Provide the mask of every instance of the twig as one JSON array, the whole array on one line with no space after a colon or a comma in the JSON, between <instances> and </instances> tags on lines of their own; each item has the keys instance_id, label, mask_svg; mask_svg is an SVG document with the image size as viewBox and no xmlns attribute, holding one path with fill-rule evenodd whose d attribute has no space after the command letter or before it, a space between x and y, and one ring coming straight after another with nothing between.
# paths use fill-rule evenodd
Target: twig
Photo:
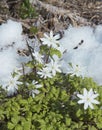
<instances>
[{"instance_id":1,"label":"twig","mask_svg":"<svg viewBox=\"0 0 102 130\"><path fill-rule=\"evenodd\" d=\"M8 1L8 4L15 4L21 1L19 0L14 1L16 0L12 1Z\"/></svg>"},{"instance_id":2,"label":"twig","mask_svg":"<svg viewBox=\"0 0 102 130\"><path fill-rule=\"evenodd\" d=\"M31 56L32 60L34 60L34 58L32 54L32 51L27 40L26 39L27 46Z\"/></svg>"}]
</instances>

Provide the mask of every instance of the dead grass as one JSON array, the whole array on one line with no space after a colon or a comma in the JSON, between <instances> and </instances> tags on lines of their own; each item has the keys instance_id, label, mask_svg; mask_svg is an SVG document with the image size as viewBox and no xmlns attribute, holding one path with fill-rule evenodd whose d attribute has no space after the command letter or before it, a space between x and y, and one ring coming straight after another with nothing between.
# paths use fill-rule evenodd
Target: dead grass
<instances>
[{"instance_id":1,"label":"dead grass","mask_svg":"<svg viewBox=\"0 0 102 130\"><path fill-rule=\"evenodd\" d=\"M31 18L22 19L19 15L19 8L23 1L19 0L3 0L5 1L0 1L0 23L4 22L9 18L17 21L21 21L25 29L29 31L30 27L33 25L35 25L38 29L39 30L38 35L40 35L41 36L43 32L47 31L47 32L51 30L51 29L56 32L66 29L69 25L70 24L72 24L74 26L80 26L89 25L94 26L98 24L102 24L102 0L49 0L41 0L43 1L37 0L32 0L35 2L32 4L34 8L35 7L39 15L36 17L31 19Z\"/></svg>"}]
</instances>

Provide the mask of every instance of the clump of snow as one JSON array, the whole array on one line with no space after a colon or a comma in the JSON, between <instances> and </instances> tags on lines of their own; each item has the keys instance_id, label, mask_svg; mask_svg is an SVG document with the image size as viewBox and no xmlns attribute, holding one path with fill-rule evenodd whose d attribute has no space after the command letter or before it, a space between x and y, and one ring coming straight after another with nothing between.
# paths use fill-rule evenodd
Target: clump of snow
<instances>
[{"instance_id":1,"label":"clump of snow","mask_svg":"<svg viewBox=\"0 0 102 130\"><path fill-rule=\"evenodd\" d=\"M11 76L11 74L15 71L13 70L18 69L22 67L22 63L25 63L32 59L31 58L26 56L22 56L18 54L18 49L27 49L26 40L26 38L23 34L22 36L22 31L23 31L21 23L10 20L8 20L7 23L3 23L0 27L0 85L2 85L2 86L5 90L7 86L5 86L6 82L9 82L9 80ZM13 90L17 91L11 87L10 86L8 90L7 88L8 93L10 93L10 89L12 94L15 91Z\"/></svg>"},{"instance_id":2,"label":"clump of snow","mask_svg":"<svg viewBox=\"0 0 102 130\"><path fill-rule=\"evenodd\" d=\"M22 35L22 27L21 23L12 21L13 20L8 20L7 23L3 23L0 27L0 47L4 47L5 46L10 45L14 42L18 42L16 41L21 40L22 36L21 33Z\"/></svg>"},{"instance_id":3,"label":"clump of snow","mask_svg":"<svg viewBox=\"0 0 102 130\"><path fill-rule=\"evenodd\" d=\"M102 85L102 44L100 44L100 46L98 48L94 49L93 53L92 51L92 56L90 57L91 59L90 58L90 63L88 67L89 72L89 76L93 78L98 84Z\"/></svg>"},{"instance_id":4,"label":"clump of snow","mask_svg":"<svg viewBox=\"0 0 102 130\"><path fill-rule=\"evenodd\" d=\"M92 48L91 49L97 46L98 46L97 41L94 34L93 28L89 26L83 27L74 27L70 26L68 29L68 30L65 31L65 36L64 36L62 40L61 38L61 43L62 43L64 48L68 50L66 51L70 51L71 50L80 44L80 43L83 39L83 42L79 48L80 49L88 49Z\"/></svg>"},{"instance_id":5,"label":"clump of snow","mask_svg":"<svg viewBox=\"0 0 102 130\"><path fill-rule=\"evenodd\" d=\"M102 25L97 25L96 29L95 30L95 35L96 41L97 39L99 43L102 43Z\"/></svg>"},{"instance_id":6,"label":"clump of snow","mask_svg":"<svg viewBox=\"0 0 102 130\"><path fill-rule=\"evenodd\" d=\"M5 51L0 52L0 78L1 80L4 76L5 79L5 75L7 78L8 75L12 73L14 68L16 67L14 66L18 66L17 56L18 57L17 55L11 47L10 49L9 49Z\"/></svg>"},{"instance_id":7,"label":"clump of snow","mask_svg":"<svg viewBox=\"0 0 102 130\"><path fill-rule=\"evenodd\" d=\"M98 84L102 85L102 25L97 25L95 29L89 26L81 27L74 27L70 26L66 31L65 29L65 34L63 38L60 40L61 44L64 48L66 51L63 55L61 62L63 72L65 73L69 73L70 72L68 63L72 63L73 65L77 65L81 66L86 69L85 71L80 73L80 76L88 77L92 77Z\"/></svg>"}]
</instances>

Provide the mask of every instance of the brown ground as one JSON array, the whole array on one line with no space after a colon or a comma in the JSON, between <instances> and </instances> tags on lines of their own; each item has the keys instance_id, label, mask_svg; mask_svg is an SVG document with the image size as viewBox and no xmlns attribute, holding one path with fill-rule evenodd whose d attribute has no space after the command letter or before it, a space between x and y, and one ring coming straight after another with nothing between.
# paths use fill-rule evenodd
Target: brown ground
<instances>
[{"instance_id":1,"label":"brown ground","mask_svg":"<svg viewBox=\"0 0 102 130\"><path fill-rule=\"evenodd\" d=\"M71 24L74 26L80 26L89 25L94 26L98 24L102 24L102 0L32 0L34 1L32 4L33 7L36 8L38 15L37 17L30 18L28 17L24 19L20 17L20 7L23 1L24 0L0 0L0 23L2 23L6 21L8 19L12 19L17 21L21 21L25 30L25 31L29 32L30 29L32 25L36 26L36 27L39 31L38 30L38 35L41 36L43 32L47 31L48 33L51 29L54 30L56 32L60 31L68 27L69 24Z\"/></svg>"}]
</instances>

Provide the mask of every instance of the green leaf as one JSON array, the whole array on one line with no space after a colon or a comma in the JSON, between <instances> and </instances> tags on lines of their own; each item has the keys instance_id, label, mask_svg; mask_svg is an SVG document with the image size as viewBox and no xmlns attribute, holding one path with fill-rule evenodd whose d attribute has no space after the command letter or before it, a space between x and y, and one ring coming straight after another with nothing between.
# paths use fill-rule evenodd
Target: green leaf
<instances>
[{"instance_id":1,"label":"green leaf","mask_svg":"<svg viewBox=\"0 0 102 130\"><path fill-rule=\"evenodd\" d=\"M39 30L35 27L33 25L30 29L30 32L34 34L36 34L38 31Z\"/></svg>"},{"instance_id":2,"label":"green leaf","mask_svg":"<svg viewBox=\"0 0 102 130\"><path fill-rule=\"evenodd\" d=\"M23 127L22 126L18 124L18 126L17 124L14 130L23 130Z\"/></svg>"},{"instance_id":3,"label":"green leaf","mask_svg":"<svg viewBox=\"0 0 102 130\"><path fill-rule=\"evenodd\" d=\"M16 117L11 118L11 121L13 124L17 124L19 121L20 117L18 116L14 116Z\"/></svg>"},{"instance_id":4,"label":"green leaf","mask_svg":"<svg viewBox=\"0 0 102 130\"><path fill-rule=\"evenodd\" d=\"M25 121L24 124L23 129L26 130L30 130L31 125L31 121Z\"/></svg>"},{"instance_id":5,"label":"green leaf","mask_svg":"<svg viewBox=\"0 0 102 130\"><path fill-rule=\"evenodd\" d=\"M3 120L4 118L4 112L2 108L0 108L0 120Z\"/></svg>"},{"instance_id":6,"label":"green leaf","mask_svg":"<svg viewBox=\"0 0 102 130\"><path fill-rule=\"evenodd\" d=\"M31 113L30 111L26 113L26 118L27 120L31 120L32 115L32 111Z\"/></svg>"},{"instance_id":7,"label":"green leaf","mask_svg":"<svg viewBox=\"0 0 102 130\"><path fill-rule=\"evenodd\" d=\"M102 128L102 119L101 122L98 123L97 121L97 127L101 130Z\"/></svg>"},{"instance_id":8,"label":"green leaf","mask_svg":"<svg viewBox=\"0 0 102 130\"><path fill-rule=\"evenodd\" d=\"M34 68L34 62L32 61L28 62L26 65L27 67Z\"/></svg>"},{"instance_id":9,"label":"green leaf","mask_svg":"<svg viewBox=\"0 0 102 130\"><path fill-rule=\"evenodd\" d=\"M61 91L61 100L66 101L68 101L68 97L69 98L65 90Z\"/></svg>"},{"instance_id":10,"label":"green leaf","mask_svg":"<svg viewBox=\"0 0 102 130\"><path fill-rule=\"evenodd\" d=\"M89 130L96 130L98 129L93 126L89 126L88 129Z\"/></svg>"},{"instance_id":11,"label":"green leaf","mask_svg":"<svg viewBox=\"0 0 102 130\"><path fill-rule=\"evenodd\" d=\"M25 106L28 105L28 101L24 99L20 99L22 100L19 100L19 102L21 106Z\"/></svg>"},{"instance_id":12,"label":"green leaf","mask_svg":"<svg viewBox=\"0 0 102 130\"><path fill-rule=\"evenodd\" d=\"M13 129L15 126L16 125L10 122L9 121L7 126L9 130L13 130Z\"/></svg>"},{"instance_id":13,"label":"green leaf","mask_svg":"<svg viewBox=\"0 0 102 130\"><path fill-rule=\"evenodd\" d=\"M82 113L81 109L78 109L76 113L76 116L79 117L80 117L81 113Z\"/></svg>"},{"instance_id":14,"label":"green leaf","mask_svg":"<svg viewBox=\"0 0 102 130\"><path fill-rule=\"evenodd\" d=\"M59 50L52 48L51 47L50 54L51 58L53 55L57 55L60 59L61 55L61 52Z\"/></svg>"},{"instance_id":15,"label":"green leaf","mask_svg":"<svg viewBox=\"0 0 102 130\"><path fill-rule=\"evenodd\" d=\"M66 125L69 126L70 126L71 122L71 119L70 118L66 118Z\"/></svg>"},{"instance_id":16,"label":"green leaf","mask_svg":"<svg viewBox=\"0 0 102 130\"><path fill-rule=\"evenodd\" d=\"M33 18L37 16L37 14L35 8L30 4L29 0L24 0L20 8L19 15L20 13L20 15L23 19L28 18Z\"/></svg>"}]
</instances>

